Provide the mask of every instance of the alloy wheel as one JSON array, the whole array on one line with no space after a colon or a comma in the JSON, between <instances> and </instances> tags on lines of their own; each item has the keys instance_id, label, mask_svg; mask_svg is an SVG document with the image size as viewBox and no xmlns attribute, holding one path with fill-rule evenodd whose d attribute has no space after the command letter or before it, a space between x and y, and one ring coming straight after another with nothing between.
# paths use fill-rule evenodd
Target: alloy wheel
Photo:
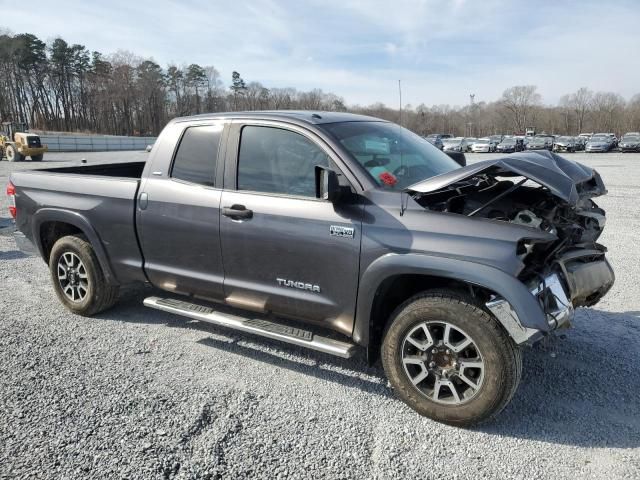
<instances>
[{"instance_id":1,"label":"alloy wheel","mask_svg":"<svg viewBox=\"0 0 640 480\"><path fill-rule=\"evenodd\" d=\"M74 302L80 302L84 300L88 292L89 285L87 272L85 267L79 256L72 252L65 252L59 258L57 266L57 275L60 286L65 296L70 300Z\"/></svg>"},{"instance_id":2,"label":"alloy wheel","mask_svg":"<svg viewBox=\"0 0 640 480\"><path fill-rule=\"evenodd\" d=\"M474 340L463 330L445 321L426 321L414 327L406 334L402 344L401 357L404 370L415 389L434 402L450 405L458 405L467 402L479 392L483 383L485 366L483 358Z\"/></svg>"}]
</instances>

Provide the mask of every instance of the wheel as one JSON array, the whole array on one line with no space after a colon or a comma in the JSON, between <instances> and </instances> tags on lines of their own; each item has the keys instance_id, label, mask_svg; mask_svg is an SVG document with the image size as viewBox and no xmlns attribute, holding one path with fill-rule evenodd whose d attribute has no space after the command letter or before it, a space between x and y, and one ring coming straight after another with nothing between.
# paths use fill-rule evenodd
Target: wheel
<instances>
[{"instance_id":1,"label":"wheel","mask_svg":"<svg viewBox=\"0 0 640 480\"><path fill-rule=\"evenodd\" d=\"M107 283L100 265L91 244L82 236L66 236L59 239L53 246L49 260L49 268L54 288L57 295L66 308L75 313L86 316L91 316L112 307L116 303L119 288Z\"/></svg>"},{"instance_id":2,"label":"wheel","mask_svg":"<svg viewBox=\"0 0 640 480\"><path fill-rule=\"evenodd\" d=\"M39 162L43 160L43 154L39 154L41 155L32 155L31 158L32 161Z\"/></svg>"},{"instance_id":3,"label":"wheel","mask_svg":"<svg viewBox=\"0 0 640 480\"><path fill-rule=\"evenodd\" d=\"M23 160L24 159L23 155L19 152L18 151L15 146L9 144L6 148L6 152L7 160L11 162L19 162Z\"/></svg>"},{"instance_id":4,"label":"wheel","mask_svg":"<svg viewBox=\"0 0 640 480\"><path fill-rule=\"evenodd\" d=\"M408 405L422 415L447 424L466 427L485 421L495 416L509 403L519 384L522 366L521 352L494 317L476 305L472 298L460 293L449 291L433 291L418 294L400 305L392 315L385 331L382 347L382 360L385 372L396 394Z\"/></svg>"}]
</instances>

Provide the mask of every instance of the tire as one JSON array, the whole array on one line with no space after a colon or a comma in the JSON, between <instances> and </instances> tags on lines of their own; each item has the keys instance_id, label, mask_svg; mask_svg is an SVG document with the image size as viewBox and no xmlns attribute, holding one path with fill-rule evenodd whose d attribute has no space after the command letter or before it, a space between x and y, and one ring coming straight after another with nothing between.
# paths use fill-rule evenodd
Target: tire
<instances>
[{"instance_id":1,"label":"tire","mask_svg":"<svg viewBox=\"0 0 640 480\"><path fill-rule=\"evenodd\" d=\"M460 293L446 290L424 292L411 298L398 307L390 318L384 334L382 346L382 361L386 375L398 397L418 413L434 420L454 426L467 427L489 420L501 412L511 399L519 384L522 368L521 352L495 318L477 305L471 297ZM440 333L444 334L448 324L449 328L448 342L443 346L438 339ZM452 348L461 348L468 338L472 343L455 354ZM424 324L430 333L432 345L428 346L428 338L424 332ZM438 390L438 398L434 399L437 381L443 382ZM424 350L417 348L415 342L421 345ZM473 365L483 365L473 369ZM445 349L449 344L452 350ZM453 395L454 388L458 399Z\"/></svg>"},{"instance_id":2,"label":"tire","mask_svg":"<svg viewBox=\"0 0 640 480\"><path fill-rule=\"evenodd\" d=\"M43 160L43 154L39 154L41 155L32 155L31 158L32 161L39 162Z\"/></svg>"},{"instance_id":3,"label":"tire","mask_svg":"<svg viewBox=\"0 0 640 480\"><path fill-rule=\"evenodd\" d=\"M18 151L14 145L8 145L6 148L6 156L8 161L13 162L19 162L24 160L24 156L19 152Z\"/></svg>"},{"instance_id":4,"label":"tire","mask_svg":"<svg viewBox=\"0 0 640 480\"><path fill-rule=\"evenodd\" d=\"M116 303L119 287L108 284L94 251L91 245L84 236L65 236L56 241L51 251L49 262L49 268L54 289L60 301L66 308L74 313L85 316L91 316L108 309Z\"/></svg>"}]
</instances>

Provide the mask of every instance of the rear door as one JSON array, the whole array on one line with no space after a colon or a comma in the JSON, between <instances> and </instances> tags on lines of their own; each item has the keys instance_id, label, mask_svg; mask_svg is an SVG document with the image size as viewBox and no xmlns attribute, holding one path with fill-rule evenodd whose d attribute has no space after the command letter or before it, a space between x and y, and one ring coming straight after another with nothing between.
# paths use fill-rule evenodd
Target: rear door
<instances>
[{"instance_id":1,"label":"rear door","mask_svg":"<svg viewBox=\"0 0 640 480\"><path fill-rule=\"evenodd\" d=\"M138 202L138 224L147 277L156 286L165 290L213 299L223 299L223 272L219 236L219 222L221 191L216 177L219 165L218 158L223 158L224 142L226 131L223 123L205 123L181 127L176 134L177 146L170 159L154 159L153 165L166 165L165 171L154 168L141 187Z\"/></svg>"},{"instance_id":2,"label":"rear door","mask_svg":"<svg viewBox=\"0 0 640 480\"><path fill-rule=\"evenodd\" d=\"M235 306L322 323L346 334L351 334L355 308L359 267L362 206L357 201L334 204L315 197L315 165L330 166L336 171L335 157L319 138L298 127L273 124L243 122L233 125L229 139L229 171L225 172L225 189L222 194L221 239L225 273L225 296L228 303Z\"/></svg>"}]
</instances>

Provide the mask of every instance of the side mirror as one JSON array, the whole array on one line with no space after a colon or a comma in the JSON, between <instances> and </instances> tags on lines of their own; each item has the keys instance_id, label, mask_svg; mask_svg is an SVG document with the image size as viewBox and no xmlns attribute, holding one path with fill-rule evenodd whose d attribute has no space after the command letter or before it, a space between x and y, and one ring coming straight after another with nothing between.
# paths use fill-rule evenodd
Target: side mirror
<instances>
[{"instance_id":1,"label":"side mirror","mask_svg":"<svg viewBox=\"0 0 640 480\"><path fill-rule=\"evenodd\" d=\"M333 203L337 201L341 194L342 189L341 189L336 172L327 167L317 165L315 168L315 176L316 198L327 200Z\"/></svg>"},{"instance_id":2,"label":"side mirror","mask_svg":"<svg viewBox=\"0 0 640 480\"><path fill-rule=\"evenodd\" d=\"M463 167L467 165L466 158L463 152L446 151L448 152L444 152L449 156L457 163Z\"/></svg>"}]
</instances>

